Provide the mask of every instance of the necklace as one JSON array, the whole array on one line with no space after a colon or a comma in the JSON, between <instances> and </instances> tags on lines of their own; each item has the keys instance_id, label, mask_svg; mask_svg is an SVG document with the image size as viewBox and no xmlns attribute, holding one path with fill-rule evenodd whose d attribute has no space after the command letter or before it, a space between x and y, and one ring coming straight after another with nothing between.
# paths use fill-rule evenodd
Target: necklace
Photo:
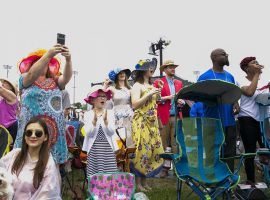
<instances>
[{"instance_id":1,"label":"necklace","mask_svg":"<svg viewBox=\"0 0 270 200\"><path fill-rule=\"evenodd\" d=\"M215 73L217 73L213 71L215 70L212 69L212 73L213 73L215 79L222 80L224 81L223 79L219 79L217 78ZM225 80L227 82L229 82L227 78L227 74L224 72L226 71L220 73L223 73L225 76Z\"/></svg>"}]
</instances>

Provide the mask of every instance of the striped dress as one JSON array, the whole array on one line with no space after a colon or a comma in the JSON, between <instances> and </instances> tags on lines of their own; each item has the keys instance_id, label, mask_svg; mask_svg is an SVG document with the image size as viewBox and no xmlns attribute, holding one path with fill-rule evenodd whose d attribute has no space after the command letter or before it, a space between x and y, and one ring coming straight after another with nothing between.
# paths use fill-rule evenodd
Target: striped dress
<instances>
[{"instance_id":1,"label":"striped dress","mask_svg":"<svg viewBox=\"0 0 270 200\"><path fill-rule=\"evenodd\" d=\"M101 126L100 124L96 139L93 145L88 154L87 161L87 176L94 175L92 174L99 173L109 173L113 172L118 171L117 167L115 154L107 140L107 139Z\"/></svg>"}]
</instances>

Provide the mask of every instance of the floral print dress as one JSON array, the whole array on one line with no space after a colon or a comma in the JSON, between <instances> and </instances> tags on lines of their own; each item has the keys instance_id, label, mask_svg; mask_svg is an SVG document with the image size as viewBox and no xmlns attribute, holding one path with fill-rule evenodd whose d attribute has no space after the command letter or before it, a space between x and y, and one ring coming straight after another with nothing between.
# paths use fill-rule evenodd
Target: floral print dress
<instances>
[{"instance_id":1,"label":"floral print dress","mask_svg":"<svg viewBox=\"0 0 270 200\"><path fill-rule=\"evenodd\" d=\"M133 116L133 111L131 105L131 99L130 90L126 88L122 88L120 89L115 89L113 100L114 104L115 124L116 128L120 128L124 127L126 131L127 139L126 137L126 142L127 146L129 146L133 144L131 133L131 124Z\"/></svg>"},{"instance_id":2,"label":"floral print dress","mask_svg":"<svg viewBox=\"0 0 270 200\"><path fill-rule=\"evenodd\" d=\"M67 159L68 152L67 147L65 133L65 123L63 111L62 106L62 94L57 84L57 80L52 78L45 79L45 81L38 78L33 84L26 88L23 87L23 77L21 76L19 80L19 87L22 93L21 100L21 110L19 118L19 124L18 131L15 143L15 148L20 148L22 144L23 131L28 121L33 117L37 116L42 118L46 123L48 127L50 136L50 140L51 153L54 159L57 164L64 163Z\"/></svg>"},{"instance_id":3,"label":"floral print dress","mask_svg":"<svg viewBox=\"0 0 270 200\"><path fill-rule=\"evenodd\" d=\"M163 163L163 159L159 158L159 154L164 153L164 150L162 144L161 139L158 128L157 110L156 97L154 96L144 104L145 105L134 111L134 115L132 125L133 136L133 140L136 146L135 158L131 162L131 169L133 173L137 176L142 177L152 177L159 173L162 168ZM152 86L143 91L142 96L146 95L152 88Z\"/></svg>"}]
</instances>

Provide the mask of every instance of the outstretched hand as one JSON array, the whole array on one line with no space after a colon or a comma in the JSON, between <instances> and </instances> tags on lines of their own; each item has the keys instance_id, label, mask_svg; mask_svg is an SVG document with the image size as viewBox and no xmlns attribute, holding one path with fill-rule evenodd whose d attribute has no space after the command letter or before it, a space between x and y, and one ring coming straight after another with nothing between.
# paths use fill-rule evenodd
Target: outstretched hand
<instances>
[{"instance_id":1,"label":"outstretched hand","mask_svg":"<svg viewBox=\"0 0 270 200\"><path fill-rule=\"evenodd\" d=\"M104 88L107 89L110 85L110 80L109 79L105 79L104 83L103 84Z\"/></svg>"},{"instance_id":2,"label":"outstretched hand","mask_svg":"<svg viewBox=\"0 0 270 200\"><path fill-rule=\"evenodd\" d=\"M63 51L63 49L62 45L58 44L56 45L50 49L48 50L47 55L51 58L55 57L55 56Z\"/></svg>"},{"instance_id":3,"label":"outstretched hand","mask_svg":"<svg viewBox=\"0 0 270 200\"><path fill-rule=\"evenodd\" d=\"M66 61L70 61L71 57L70 51L69 51L68 47L64 46L62 46L62 50L61 55L65 57L66 59Z\"/></svg>"}]
</instances>

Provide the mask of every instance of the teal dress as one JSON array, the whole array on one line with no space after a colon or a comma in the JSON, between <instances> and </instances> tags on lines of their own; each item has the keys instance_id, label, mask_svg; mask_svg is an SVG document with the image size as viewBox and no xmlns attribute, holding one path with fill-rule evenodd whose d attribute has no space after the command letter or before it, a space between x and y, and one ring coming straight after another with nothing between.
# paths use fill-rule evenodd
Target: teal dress
<instances>
[{"instance_id":1,"label":"teal dress","mask_svg":"<svg viewBox=\"0 0 270 200\"><path fill-rule=\"evenodd\" d=\"M15 148L21 148L22 144L23 131L28 121L33 117L37 116L42 118L46 123L48 127L50 136L49 142L52 155L56 163L59 164L64 163L67 159L68 153L65 134L65 123L63 111L62 106L62 94L57 84L57 80L52 78L48 78L42 81L39 79L35 81L32 85L27 88L23 87L23 77L21 76L19 80L19 88L22 93L21 98L21 110L19 118L19 126L17 136L15 142Z\"/></svg>"}]
</instances>

